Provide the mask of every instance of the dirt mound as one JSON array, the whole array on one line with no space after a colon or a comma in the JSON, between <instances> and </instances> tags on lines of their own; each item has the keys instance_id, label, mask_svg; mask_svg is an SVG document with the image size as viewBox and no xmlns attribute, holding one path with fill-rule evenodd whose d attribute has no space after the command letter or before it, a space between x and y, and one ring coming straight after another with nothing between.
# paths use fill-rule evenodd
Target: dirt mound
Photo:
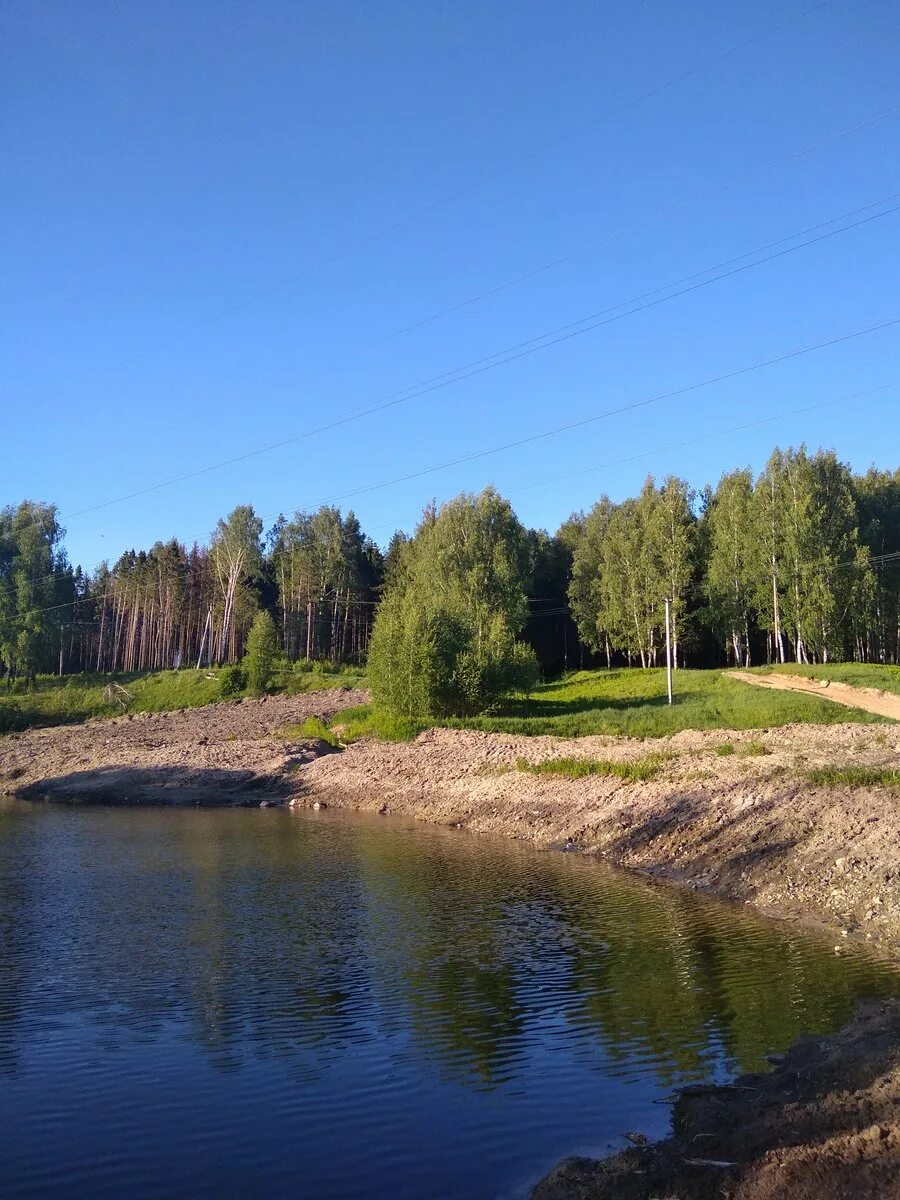
<instances>
[{"instance_id":1,"label":"dirt mound","mask_svg":"<svg viewBox=\"0 0 900 1200\"><path fill-rule=\"evenodd\" d=\"M332 747L315 739L290 740L278 734L278 730L316 715L324 720L346 707L367 702L368 694L361 690L329 689L296 696L249 699L172 712L135 714L109 719L96 719L81 725L37 729L0 738L0 790L27 798L82 803L193 805L259 805L264 798L285 799L295 791L298 769Z\"/></svg>"},{"instance_id":2,"label":"dirt mound","mask_svg":"<svg viewBox=\"0 0 900 1200\"><path fill-rule=\"evenodd\" d=\"M607 1160L570 1159L562 1163L534 1189L531 1200L645 1200L675 1196L682 1200L896 1200L900 1197L900 1006L895 1002L870 1002L860 1006L851 1024L833 1038L801 1040L771 1073L743 1077L730 1086L684 1089L673 1107L673 1136L658 1144L630 1148Z\"/></svg>"}]
</instances>

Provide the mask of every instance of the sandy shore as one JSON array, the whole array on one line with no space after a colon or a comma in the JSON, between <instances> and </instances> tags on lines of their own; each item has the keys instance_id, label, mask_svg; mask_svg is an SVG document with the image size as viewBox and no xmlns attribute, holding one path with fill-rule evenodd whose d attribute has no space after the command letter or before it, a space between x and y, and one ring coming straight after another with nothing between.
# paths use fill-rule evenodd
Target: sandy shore
<instances>
[{"instance_id":1,"label":"sandy shore","mask_svg":"<svg viewBox=\"0 0 900 1200\"><path fill-rule=\"evenodd\" d=\"M0 792L30 799L76 803L153 804L172 806L250 805L289 799L297 790L297 773L306 762L329 747L304 739L291 740L278 733L286 726L299 724L312 715L327 719L343 708L368 701L368 692L348 689L330 689L298 695L244 699L199 708L157 713L141 713L71 725L37 729L0 737Z\"/></svg>"}]
</instances>

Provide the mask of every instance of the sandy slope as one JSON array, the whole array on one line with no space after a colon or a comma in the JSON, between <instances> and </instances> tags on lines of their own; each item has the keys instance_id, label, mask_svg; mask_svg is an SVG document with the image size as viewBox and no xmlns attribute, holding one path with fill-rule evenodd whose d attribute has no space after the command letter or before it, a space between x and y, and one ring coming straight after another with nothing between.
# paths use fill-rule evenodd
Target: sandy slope
<instances>
[{"instance_id":1,"label":"sandy slope","mask_svg":"<svg viewBox=\"0 0 900 1200\"><path fill-rule=\"evenodd\" d=\"M259 804L263 796L282 797L293 792L295 771L323 748L306 740L294 742L276 735L276 730L314 715L326 719L342 709L368 700L368 692L345 689L328 689L299 695L245 699L193 709L91 720L83 724L37 729L0 738L0 793L15 793L29 798L89 802L180 805Z\"/></svg>"}]
</instances>

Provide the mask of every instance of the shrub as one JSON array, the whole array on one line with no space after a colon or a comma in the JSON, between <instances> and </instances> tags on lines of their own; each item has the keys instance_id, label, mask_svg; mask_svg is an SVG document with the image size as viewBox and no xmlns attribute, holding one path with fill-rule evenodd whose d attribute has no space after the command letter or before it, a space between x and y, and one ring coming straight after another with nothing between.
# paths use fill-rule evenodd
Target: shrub
<instances>
[{"instance_id":1,"label":"shrub","mask_svg":"<svg viewBox=\"0 0 900 1200\"><path fill-rule=\"evenodd\" d=\"M532 648L516 641L501 614L488 615L479 631L464 615L440 607L426 614L407 595L384 601L369 650L369 669L375 705L395 714L410 718L422 716L444 717L469 716L488 711L505 695L531 692L538 680L538 664Z\"/></svg>"},{"instance_id":2,"label":"shrub","mask_svg":"<svg viewBox=\"0 0 900 1200\"><path fill-rule=\"evenodd\" d=\"M219 685L220 695L224 698L229 698L237 696L243 693L247 685L247 672L238 664L233 664L224 667L219 673Z\"/></svg>"},{"instance_id":3,"label":"shrub","mask_svg":"<svg viewBox=\"0 0 900 1200\"><path fill-rule=\"evenodd\" d=\"M262 695L268 690L274 665L278 652L277 634L274 622L268 612L260 611L256 616L248 636L246 653L243 664L247 673L247 684L253 695Z\"/></svg>"}]
</instances>

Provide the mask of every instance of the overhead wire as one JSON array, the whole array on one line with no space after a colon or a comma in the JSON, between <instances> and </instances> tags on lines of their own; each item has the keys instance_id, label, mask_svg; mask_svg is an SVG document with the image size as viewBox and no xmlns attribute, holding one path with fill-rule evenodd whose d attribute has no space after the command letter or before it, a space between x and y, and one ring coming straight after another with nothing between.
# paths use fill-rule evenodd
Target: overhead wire
<instances>
[{"instance_id":1,"label":"overhead wire","mask_svg":"<svg viewBox=\"0 0 900 1200\"><path fill-rule=\"evenodd\" d=\"M861 400L900 387L900 379L877 387L842 395L768 416L757 420L703 434L697 437L659 447L630 456L619 458L579 472L572 472L571 476L589 473L620 465L626 465L635 461L716 438L726 436L755 427L853 400ZM22 615L19 619L46 612L58 611L82 603L82 597L55 605L33 609ZM571 477L567 475L539 481L508 490L511 495L536 487L543 486ZM869 560L874 564L900 557L900 551L873 557ZM107 564L105 559L88 569L95 569ZM51 582L57 576L50 575L43 577L45 582Z\"/></svg>"},{"instance_id":2,"label":"overhead wire","mask_svg":"<svg viewBox=\"0 0 900 1200\"><path fill-rule=\"evenodd\" d=\"M608 120L657 96L684 81L829 6L832 0L821 1L704 60L638 95L615 106L584 124L511 159L463 186L321 259L273 284L249 294L239 301L217 311L170 337L157 342L120 361L119 367L136 362L192 332L205 328L254 304L331 265L448 205L453 203L497 178L584 134ZM49 401L41 401L34 407L39 407Z\"/></svg>"},{"instance_id":3,"label":"overhead wire","mask_svg":"<svg viewBox=\"0 0 900 1200\"><path fill-rule=\"evenodd\" d=\"M869 215L837 229L829 230L807 240L737 266L730 265L836 222L851 217L897 198L900 193L893 194L801 231L767 244L658 288L505 348L382 397L363 409L358 409L287 438L149 485L63 515L62 520L71 520L238 464L346 425L367 416L390 409L584 335L599 328L695 291L893 214L900 210L900 205ZM697 278L715 271L722 273L705 280ZM615 311L628 305L637 305L622 312Z\"/></svg>"}]
</instances>

